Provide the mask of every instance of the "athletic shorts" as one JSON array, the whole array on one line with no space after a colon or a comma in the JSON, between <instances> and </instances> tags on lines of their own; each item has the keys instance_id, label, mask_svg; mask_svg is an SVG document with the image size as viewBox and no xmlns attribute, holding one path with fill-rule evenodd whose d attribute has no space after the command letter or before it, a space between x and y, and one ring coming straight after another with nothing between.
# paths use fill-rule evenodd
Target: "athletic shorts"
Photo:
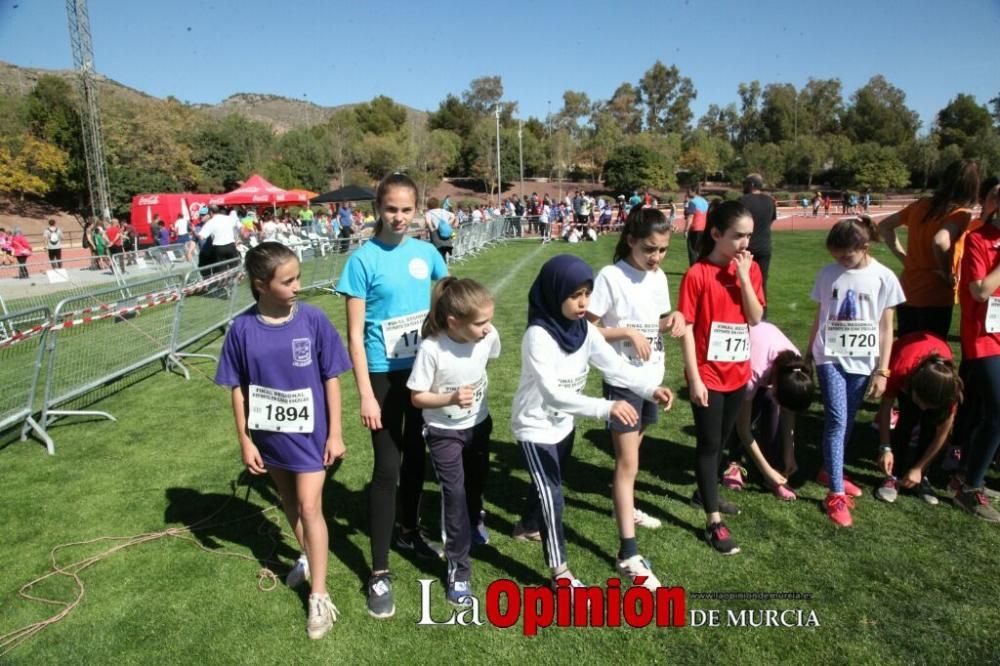
<instances>
[{"instance_id":1,"label":"athletic shorts","mask_svg":"<svg viewBox=\"0 0 1000 666\"><path fill-rule=\"evenodd\" d=\"M658 405L654 402L645 400L630 390L618 387L602 382L603 398L614 401L621 400L627 402L635 409L639 416L639 422L634 426L627 426L616 420L612 419L607 422L609 431L620 433L646 431L647 426L656 424L658 420Z\"/></svg>"}]
</instances>

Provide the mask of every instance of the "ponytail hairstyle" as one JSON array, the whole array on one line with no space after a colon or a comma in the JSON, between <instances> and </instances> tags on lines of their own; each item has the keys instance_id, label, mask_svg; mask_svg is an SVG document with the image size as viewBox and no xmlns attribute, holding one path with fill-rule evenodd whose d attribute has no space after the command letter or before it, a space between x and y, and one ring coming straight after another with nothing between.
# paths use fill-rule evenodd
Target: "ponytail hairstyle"
<instances>
[{"instance_id":1,"label":"ponytail hairstyle","mask_svg":"<svg viewBox=\"0 0 1000 666\"><path fill-rule=\"evenodd\" d=\"M494 297L484 286L472 279L449 276L437 282L432 291L430 308L421 330L421 338L427 338L437 336L448 331L448 317L451 316L462 322L472 321L486 307L494 303Z\"/></svg>"},{"instance_id":2,"label":"ponytail hairstyle","mask_svg":"<svg viewBox=\"0 0 1000 666\"><path fill-rule=\"evenodd\" d=\"M845 218L839 221L831 228L826 240L826 246L828 250L856 251L861 250L868 244L878 242L880 238L876 227L871 217L867 215Z\"/></svg>"},{"instance_id":3,"label":"ponytail hairstyle","mask_svg":"<svg viewBox=\"0 0 1000 666\"><path fill-rule=\"evenodd\" d=\"M702 259L707 257L714 249L716 242L710 233L714 229L718 230L721 236L738 221L745 217L753 218L748 209L738 201L722 201L715 198L708 207L706 227L701 236L698 247L698 258Z\"/></svg>"},{"instance_id":4,"label":"ponytail hairstyle","mask_svg":"<svg viewBox=\"0 0 1000 666\"><path fill-rule=\"evenodd\" d=\"M256 286L257 281L268 283L273 279L276 269L288 261L299 259L293 250L280 243L271 241L266 241L247 251L244 261L247 274L250 280L250 288L255 301L259 301L259 292Z\"/></svg>"},{"instance_id":5,"label":"ponytail hairstyle","mask_svg":"<svg viewBox=\"0 0 1000 666\"><path fill-rule=\"evenodd\" d=\"M381 215L381 209L389 190L395 188L405 188L410 189L413 194L414 202L416 202L418 195L418 188L412 179L404 173L399 172L395 172L384 177L379 183L376 190L374 206L377 217L376 224L374 228L373 235L377 236L381 231L383 227L383 221Z\"/></svg>"},{"instance_id":6,"label":"ponytail hairstyle","mask_svg":"<svg viewBox=\"0 0 1000 666\"><path fill-rule=\"evenodd\" d=\"M779 405L784 408L797 413L806 411L813 402L814 392L814 384L810 365L797 353L791 350L786 350L779 353L772 363L770 382L774 387L774 396Z\"/></svg>"},{"instance_id":7,"label":"ponytail hairstyle","mask_svg":"<svg viewBox=\"0 0 1000 666\"><path fill-rule=\"evenodd\" d=\"M654 233L670 233L671 227L662 211L654 208L633 207L629 214L621 231L620 236L614 251L613 262L617 262L628 257L631 251L629 240L641 240L647 238Z\"/></svg>"},{"instance_id":8,"label":"ponytail hairstyle","mask_svg":"<svg viewBox=\"0 0 1000 666\"><path fill-rule=\"evenodd\" d=\"M906 379L903 388L913 398L919 398L930 410L938 413L935 420L939 423L945 419L953 405L963 400L964 385L952 360L947 359L936 353L932 353L922 360Z\"/></svg>"}]
</instances>

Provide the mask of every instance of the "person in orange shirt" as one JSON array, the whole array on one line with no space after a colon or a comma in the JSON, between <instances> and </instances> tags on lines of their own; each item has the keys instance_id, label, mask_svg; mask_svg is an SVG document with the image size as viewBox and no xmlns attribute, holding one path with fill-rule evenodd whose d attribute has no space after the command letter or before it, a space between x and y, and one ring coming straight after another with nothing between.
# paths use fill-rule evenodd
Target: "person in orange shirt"
<instances>
[{"instance_id":1,"label":"person in orange shirt","mask_svg":"<svg viewBox=\"0 0 1000 666\"><path fill-rule=\"evenodd\" d=\"M892 252L904 264L900 280L908 301L898 307L898 336L917 331L930 331L946 339L949 331L956 295L957 282L953 268L954 251L958 240L966 234L972 218L972 210L978 199L980 180L979 169L973 160L960 160L949 165L932 197L920 199L880 222L877 229ZM903 249L896 235L896 228L906 226L908 230L907 247Z\"/></svg>"}]
</instances>

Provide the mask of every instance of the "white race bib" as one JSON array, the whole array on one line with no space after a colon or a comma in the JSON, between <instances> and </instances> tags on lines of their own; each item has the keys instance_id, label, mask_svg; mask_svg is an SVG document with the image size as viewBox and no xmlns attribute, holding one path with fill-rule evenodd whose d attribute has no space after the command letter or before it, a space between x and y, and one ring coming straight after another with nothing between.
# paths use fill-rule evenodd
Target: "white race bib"
<instances>
[{"instance_id":1,"label":"white race bib","mask_svg":"<svg viewBox=\"0 0 1000 666\"><path fill-rule=\"evenodd\" d=\"M1000 332L1000 297L989 297L985 323L985 329L987 333L995 333Z\"/></svg>"},{"instance_id":2,"label":"white race bib","mask_svg":"<svg viewBox=\"0 0 1000 666\"><path fill-rule=\"evenodd\" d=\"M421 312L385 320L381 325L387 359L415 357L420 343L420 331L428 312L426 310Z\"/></svg>"},{"instance_id":3,"label":"white race bib","mask_svg":"<svg viewBox=\"0 0 1000 666\"><path fill-rule=\"evenodd\" d=\"M571 378L557 378L557 384L558 388L580 394L585 386L588 374L586 369L582 374ZM552 408L546 408L546 412L551 419L560 419L565 415L562 411Z\"/></svg>"},{"instance_id":4,"label":"white race bib","mask_svg":"<svg viewBox=\"0 0 1000 666\"><path fill-rule=\"evenodd\" d=\"M473 392L473 401L471 407L465 408L455 405L448 405L442 408L442 412L450 419L455 420L460 420L470 416L479 412L480 407L487 393L488 381L487 375L484 373L481 378L469 385ZM443 387L441 393L452 393L460 387L456 385Z\"/></svg>"},{"instance_id":5,"label":"white race bib","mask_svg":"<svg viewBox=\"0 0 1000 666\"><path fill-rule=\"evenodd\" d=\"M749 329L747 324L739 324L712 322L707 355L707 360L717 362L744 362L750 360L750 346Z\"/></svg>"},{"instance_id":6,"label":"white race bib","mask_svg":"<svg viewBox=\"0 0 1000 666\"><path fill-rule=\"evenodd\" d=\"M632 320L622 320L620 325L640 332L647 340L651 348L650 358L645 362L640 359L631 340L627 339L623 340L623 349L630 362L639 365L644 363L659 364L663 359L663 340L659 328L659 324L650 324Z\"/></svg>"},{"instance_id":7,"label":"white race bib","mask_svg":"<svg viewBox=\"0 0 1000 666\"><path fill-rule=\"evenodd\" d=\"M250 384L248 427L252 430L295 433L312 433L314 429L314 408L312 390L308 388L290 391L285 391Z\"/></svg>"},{"instance_id":8,"label":"white race bib","mask_svg":"<svg viewBox=\"0 0 1000 666\"><path fill-rule=\"evenodd\" d=\"M878 344L879 340L877 323L873 321L850 321L830 320L826 324L824 353L828 356L837 357L873 357L878 355Z\"/></svg>"}]
</instances>

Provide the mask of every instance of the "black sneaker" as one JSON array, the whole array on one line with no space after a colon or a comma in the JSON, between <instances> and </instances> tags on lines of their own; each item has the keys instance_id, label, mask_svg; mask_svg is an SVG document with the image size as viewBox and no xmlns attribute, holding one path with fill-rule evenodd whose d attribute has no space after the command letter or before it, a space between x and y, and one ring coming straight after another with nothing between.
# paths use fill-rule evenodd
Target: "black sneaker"
<instances>
[{"instance_id":1,"label":"black sneaker","mask_svg":"<svg viewBox=\"0 0 1000 666\"><path fill-rule=\"evenodd\" d=\"M740 515L741 511L737 505L719 496L718 503L719 512L728 515ZM696 490L692 496L690 503L692 507L700 509L705 509L699 492Z\"/></svg>"},{"instance_id":2,"label":"black sneaker","mask_svg":"<svg viewBox=\"0 0 1000 666\"><path fill-rule=\"evenodd\" d=\"M426 540L418 529L407 531L400 529L397 534L395 545L396 549L404 553L410 553L419 558L426 559L433 559L444 560L444 552L440 545Z\"/></svg>"},{"instance_id":3,"label":"black sneaker","mask_svg":"<svg viewBox=\"0 0 1000 666\"><path fill-rule=\"evenodd\" d=\"M723 523L719 522L708 526L705 531L705 537L709 544L719 553L725 555L733 555L739 553L740 549L732 538L728 529Z\"/></svg>"},{"instance_id":4,"label":"black sneaker","mask_svg":"<svg viewBox=\"0 0 1000 666\"><path fill-rule=\"evenodd\" d=\"M392 590L391 575L387 572L377 574L373 574L370 578L367 585L367 605L368 613L373 617L381 619L392 617L395 612L394 598Z\"/></svg>"}]
</instances>

